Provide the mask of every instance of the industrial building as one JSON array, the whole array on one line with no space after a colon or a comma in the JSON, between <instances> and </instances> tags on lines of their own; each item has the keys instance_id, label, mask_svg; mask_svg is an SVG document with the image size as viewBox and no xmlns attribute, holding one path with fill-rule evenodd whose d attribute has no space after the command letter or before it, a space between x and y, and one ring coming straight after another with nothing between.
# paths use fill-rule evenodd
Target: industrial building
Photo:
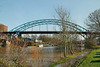
<instances>
[{"instance_id":1,"label":"industrial building","mask_svg":"<svg viewBox=\"0 0 100 67\"><path fill-rule=\"evenodd\" d=\"M8 26L1 24L0 25L0 30L1 32L6 31L8 31Z\"/></svg>"}]
</instances>

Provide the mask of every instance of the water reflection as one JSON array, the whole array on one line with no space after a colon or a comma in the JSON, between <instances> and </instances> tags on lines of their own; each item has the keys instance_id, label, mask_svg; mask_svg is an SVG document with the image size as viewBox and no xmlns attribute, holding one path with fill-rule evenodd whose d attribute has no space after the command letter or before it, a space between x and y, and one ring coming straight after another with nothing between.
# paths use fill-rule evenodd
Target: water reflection
<instances>
[{"instance_id":1,"label":"water reflection","mask_svg":"<svg viewBox=\"0 0 100 67\"><path fill-rule=\"evenodd\" d=\"M45 47L41 48L37 47L21 48L16 48L7 47L3 48L0 48L0 57L7 59L7 61L11 62L15 57L19 57L21 60L19 61L23 61L22 60L28 64L29 66L36 67L47 67L52 63L61 59L61 56L63 56L63 52L60 48L56 47Z\"/></svg>"}]
</instances>

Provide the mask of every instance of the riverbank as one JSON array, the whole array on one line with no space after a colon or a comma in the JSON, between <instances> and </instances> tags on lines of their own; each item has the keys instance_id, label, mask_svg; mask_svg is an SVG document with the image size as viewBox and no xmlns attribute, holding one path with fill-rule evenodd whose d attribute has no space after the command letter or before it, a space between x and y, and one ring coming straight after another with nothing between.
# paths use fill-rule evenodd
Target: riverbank
<instances>
[{"instance_id":1,"label":"riverbank","mask_svg":"<svg viewBox=\"0 0 100 67\"><path fill-rule=\"evenodd\" d=\"M74 59L75 58L77 59L77 57L84 53L85 54L86 51L86 54L88 54L88 52L90 51L89 49L83 51L78 53L75 53L75 54L68 56L67 58L65 58L59 61L52 64L49 67L61 67L66 65L69 66L71 64L71 65L74 64L77 60ZM74 62L71 59L73 59L74 60ZM72 64L71 63L72 63Z\"/></svg>"},{"instance_id":2,"label":"riverbank","mask_svg":"<svg viewBox=\"0 0 100 67\"><path fill-rule=\"evenodd\" d=\"M91 53L86 56L79 61L78 60L78 65L75 67L100 67L100 47L98 47L98 48L92 51L91 52Z\"/></svg>"}]
</instances>

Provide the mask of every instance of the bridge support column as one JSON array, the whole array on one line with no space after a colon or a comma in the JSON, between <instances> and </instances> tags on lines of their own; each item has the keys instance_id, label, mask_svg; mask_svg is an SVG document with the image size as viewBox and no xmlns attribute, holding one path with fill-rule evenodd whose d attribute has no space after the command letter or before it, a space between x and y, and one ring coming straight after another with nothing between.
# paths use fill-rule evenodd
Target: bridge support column
<instances>
[{"instance_id":1,"label":"bridge support column","mask_svg":"<svg viewBox=\"0 0 100 67\"><path fill-rule=\"evenodd\" d=\"M84 34L86 35L85 40L84 46L86 50L86 39L88 38L88 34Z\"/></svg>"},{"instance_id":2,"label":"bridge support column","mask_svg":"<svg viewBox=\"0 0 100 67\"><path fill-rule=\"evenodd\" d=\"M18 34L18 38L22 40L22 34Z\"/></svg>"},{"instance_id":3,"label":"bridge support column","mask_svg":"<svg viewBox=\"0 0 100 67\"><path fill-rule=\"evenodd\" d=\"M9 34L7 34L7 40L9 40Z\"/></svg>"},{"instance_id":4,"label":"bridge support column","mask_svg":"<svg viewBox=\"0 0 100 67\"><path fill-rule=\"evenodd\" d=\"M4 34L2 34L2 38L4 38Z\"/></svg>"},{"instance_id":5,"label":"bridge support column","mask_svg":"<svg viewBox=\"0 0 100 67\"><path fill-rule=\"evenodd\" d=\"M2 34L0 32L0 38L2 38Z\"/></svg>"},{"instance_id":6,"label":"bridge support column","mask_svg":"<svg viewBox=\"0 0 100 67\"><path fill-rule=\"evenodd\" d=\"M83 46L82 37L81 35L81 52L83 48ZM82 35L82 33L80 34Z\"/></svg>"},{"instance_id":7,"label":"bridge support column","mask_svg":"<svg viewBox=\"0 0 100 67\"><path fill-rule=\"evenodd\" d=\"M11 38L11 34L8 33L7 35L7 39L9 42Z\"/></svg>"},{"instance_id":8,"label":"bridge support column","mask_svg":"<svg viewBox=\"0 0 100 67\"><path fill-rule=\"evenodd\" d=\"M12 35L10 34L8 35L9 41L11 41Z\"/></svg>"}]
</instances>

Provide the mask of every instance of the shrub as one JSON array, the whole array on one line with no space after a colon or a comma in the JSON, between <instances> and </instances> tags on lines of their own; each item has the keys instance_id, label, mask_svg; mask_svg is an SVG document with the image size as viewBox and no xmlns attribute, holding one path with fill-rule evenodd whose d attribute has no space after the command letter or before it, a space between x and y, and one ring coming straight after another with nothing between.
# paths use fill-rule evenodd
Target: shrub
<instances>
[{"instance_id":1,"label":"shrub","mask_svg":"<svg viewBox=\"0 0 100 67\"><path fill-rule=\"evenodd\" d=\"M94 39L88 39L90 38L86 39L85 43L85 47L89 49L94 48L98 45L96 45L96 40Z\"/></svg>"}]
</instances>

